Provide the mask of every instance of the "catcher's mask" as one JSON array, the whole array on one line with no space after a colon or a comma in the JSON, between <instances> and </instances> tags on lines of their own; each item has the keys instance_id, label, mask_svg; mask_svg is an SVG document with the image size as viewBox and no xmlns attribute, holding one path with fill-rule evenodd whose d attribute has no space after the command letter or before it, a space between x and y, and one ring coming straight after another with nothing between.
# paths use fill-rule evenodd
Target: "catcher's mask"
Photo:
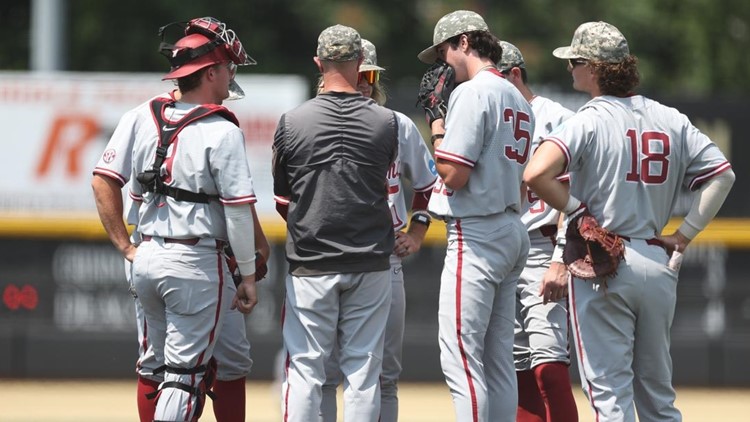
<instances>
[{"instance_id":1,"label":"catcher's mask","mask_svg":"<svg viewBox=\"0 0 750 422\"><path fill-rule=\"evenodd\" d=\"M231 61L240 66L258 64L255 60L247 54L241 42L233 30L227 29L225 24L212 17L204 17L194 19L188 22L177 22L166 25L159 29L159 34L162 40L158 50L170 61L171 71L162 78L163 80L176 79L187 76L205 67L227 61ZM184 24L184 37L180 38L174 45L164 41L166 32L170 27L183 27ZM240 98L245 95L234 80L230 84L230 99Z\"/></svg>"}]
</instances>

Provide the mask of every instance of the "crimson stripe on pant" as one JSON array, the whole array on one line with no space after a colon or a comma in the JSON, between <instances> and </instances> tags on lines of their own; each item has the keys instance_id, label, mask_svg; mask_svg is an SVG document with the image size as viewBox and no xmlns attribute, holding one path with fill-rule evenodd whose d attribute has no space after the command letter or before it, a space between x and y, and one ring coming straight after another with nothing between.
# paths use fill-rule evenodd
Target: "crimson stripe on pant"
<instances>
[{"instance_id":1,"label":"crimson stripe on pant","mask_svg":"<svg viewBox=\"0 0 750 422\"><path fill-rule=\"evenodd\" d=\"M470 369L467 361L466 354L462 339L461 308L461 294L462 278L463 252L464 242L460 219L457 219L455 224L457 233L457 257L456 280L456 331L458 344L467 378L467 381L471 397L472 407L472 415L474 422L478 421L478 406L474 384Z\"/></svg>"}]
</instances>

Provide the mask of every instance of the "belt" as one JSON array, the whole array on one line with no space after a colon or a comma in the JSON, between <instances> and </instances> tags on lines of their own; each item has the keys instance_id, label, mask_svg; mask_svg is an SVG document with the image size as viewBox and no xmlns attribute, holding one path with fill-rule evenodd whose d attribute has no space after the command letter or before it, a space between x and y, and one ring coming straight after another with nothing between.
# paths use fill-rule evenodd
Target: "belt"
<instances>
[{"instance_id":1,"label":"belt","mask_svg":"<svg viewBox=\"0 0 750 422\"><path fill-rule=\"evenodd\" d=\"M654 246L658 246L666 249L664 243L660 240L656 238L648 238L650 239L645 239L645 242L649 245ZM618 236L621 238L628 241L629 243L632 239L628 236Z\"/></svg>"},{"instance_id":2,"label":"belt","mask_svg":"<svg viewBox=\"0 0 750 422\"><path fill-rule=\"evenodd\" d=\"M174 243L192 246L196 245L200 240L200 238L189 238L185 239L169 238L163 238L164 243ZM143 241L151 241L154 237L145 234L142 238Z\"/></svg>"}]
</instances>

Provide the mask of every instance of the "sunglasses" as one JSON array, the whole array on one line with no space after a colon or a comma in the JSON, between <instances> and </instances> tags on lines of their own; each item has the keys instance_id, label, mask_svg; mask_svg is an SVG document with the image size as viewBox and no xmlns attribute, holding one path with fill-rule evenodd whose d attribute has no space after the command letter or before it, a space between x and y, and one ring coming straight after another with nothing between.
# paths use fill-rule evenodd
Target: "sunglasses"
<instances>
[{"instance_id":1,"label":"sunglasses","mask_svg":"<svg viewBox=\"0 0 750 422\"><path fill-rule=\"evenodd\" d=\"M584 59L576 58L578 59L569 59L569 63L571 67L575 67L578 65L584 65L588 63L588 60Z\"/></svg>"},{"instance_id":2,"label":"sunglasses","mask_svg":"<svg viewBox=\"0 0 750 422\"><path fill-rule=\"evenodd\" d=\"M367 81L369 85L373 85L379 81L379 77L380 71L376 70L370 70L359 72L357 84L363 80Z\"/></svg>"}]
</instances>

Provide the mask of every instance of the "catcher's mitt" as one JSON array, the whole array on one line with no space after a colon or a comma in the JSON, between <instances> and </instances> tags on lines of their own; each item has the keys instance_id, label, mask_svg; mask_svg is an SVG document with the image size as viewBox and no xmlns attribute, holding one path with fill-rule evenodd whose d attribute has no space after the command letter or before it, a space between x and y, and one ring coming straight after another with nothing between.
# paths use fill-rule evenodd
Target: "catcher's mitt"
<instances>
[{"instance_id":1,"label":"catcher's mitt","mask_svg":"<svg viewBox=\"0 0 750 422\"><path fill-rule=\"evenodd\" d=\"M563 261L571 274L575 277L583 279L591 279L602 278L606 286L606 279L615 276L620 261L624 259L624 245L622 239L617 235L601 227L589 211L585 209L569 221L566 236L566 242L563 253Z\"/></svg>"},{"instance_id":2,"label":"catcher's mitt","mask_svg":"<svg viewBox=\"0 0 750 422\"><path fill-rule=\"evenodd\" d=\"M236 259L230 246L227 245L224 250L226 261L234 283L236 287L242 282L242 278L237 265ZM267 274L268 270L264 256L256 251L255 256L255 281L261 281Z\"/></svg>"},{"instance_id":3,"label":"catcher's mitt","mask_svg":"<svg viewBox=\"0 0 750 422\"><path fill-rule=\"evenodd\" d=\"M455 87L455 74L453 68L439 58L424 74L421 81L417 99L417 105L421 105L425 111L428 125L432 126L432 122L437 119L445 118L447 111L447 105L450 94Z\"/></svg>"}]
</instances>

